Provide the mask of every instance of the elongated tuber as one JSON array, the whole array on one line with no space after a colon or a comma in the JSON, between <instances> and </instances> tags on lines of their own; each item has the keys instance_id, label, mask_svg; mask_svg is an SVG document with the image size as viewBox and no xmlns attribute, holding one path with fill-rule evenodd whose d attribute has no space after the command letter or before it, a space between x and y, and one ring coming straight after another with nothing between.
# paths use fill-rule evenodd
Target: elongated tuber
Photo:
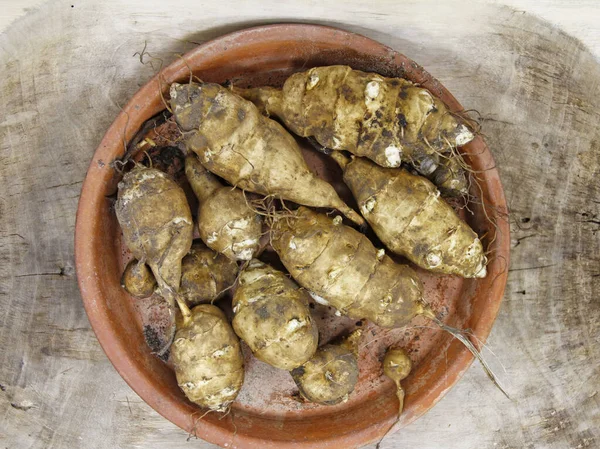
<instances>
[{"instance_id":1,"label":"elongated tuber","mask_svg":"<svg viewBox=\"0 0 600 449\"><path fill-rule=\"evenodd\" d=\"M346 400L352 392L358 380L359 373L358 360L358 341L362 333L362 329L357 329L340 343L328 344L318 349L314 356L301 366L291 371L292 376L299 389L300 394L309 401L325 405L333 405Z\"/></svg>"},{"instance_id":2,"label":"elongated tuber","mask_svg":"<svg viewBox=\"0 0 600 449\"><path fill-rule=\"evenodd\" d=\"M297 211L275 221L272 230L272 245L286 268L297 282L309 291L316 301L335 307L340 313L356 319L366 318L383 327L404 327L418 314L431 320L442 329L457 338L480 361L485 372L497 387L506 395L493 373L477 349L463 331L447 325L441 321L423 300L423 286L413 270L406 266L394 263L383 251L378 251L364 235L353 229L342 224L339 216L333 219L301 206Z\"/></svg>"},{"instance_id":3,"label":"elongated tuber","mask_svg":"<svg viewBox=\"0 0 600 449\"><path fill-rule=\"evenodd\" d=\"M266 114L278 117L290 129L299 136L313 137L324 147L334 150L346 150L358 156L365 156L384 167L399 167L403 160L412 163L419 172L427 175L433 173L438 164L438 154L446 152L453 146L462 146L473 139L474 135L459 118L449 112L445 104L427 90L401 78L387 78L378 74L359 71L346 66L331 66L317 67L291 75L286 81L282 89L263 87L248 89L234 89L235 92L252 101Z\"/></svg>"},{"instance_id":4,"label":"elongated tuber","mask_svg":"<svg viewBox=\"0 0 600 449\"><path fill-rule=\"evenodd\" d=\"M265 195L273 195L279 198L312 207L335 208L359 225L364 223L362 217L344 203L330 184L322 180L310 171L294 138L278 123L263 116L253 104L218 84L206 83L199 84L191 83L186 85L172 84L170 92L172 109L177 123L187 135L186 146L198 155L201 163L211 172L219 176L240 189Z\"/></svg>"},{"instance_id":5,"label":"elongated tuber","mask_svg":"<svg viewBox=\"0 0 600 449\"><path fill-rule=\"evenodd\" d=\"M356 319L366 318L383 327L402 327L425 309L422 300L423 290L421 282L410 267L394 263L383 251L378 251L363 234L324 215L302 207L289 216L275 221L272 231L272 244L282 262L293 278L319 301L333 306L343 314Z\"/></svg>"},{"instance_id":6,"label":"elongated tuber","mask_svg":"<svg viewBox=\"0 0 600 449\"><path fill-rule=\"evenodd\" d=\"M343 169L344 180L352 192L364 217L384 244L393 252L404 256L420 267L439 273L454 274L469 278L485 278L487 260L480 240L475 232L463 221L459 218L450 205L440 198L440 193L433 184L423 177L413 175L402 169L389 169L383 168L363 158L348 158L340 152L330 154Z\"/></svg>"},{"instance_id":7,"label":"elongated tuber","mask_svg":"<svg viewBox=\"0 0 600 449\"><path fill-rule=\"evenodd\" d=\"M240 275L239 284L235 292L232 305L235 314L232 325L237 335L248 344L255 357L277 368L288 370L295 368L306 362L316 352L318 341L318 329L311 316L308 306L310 296L283 273L257 260L252 260Z\"/></svg>"},{"instance_id":8,"label":"elongated tuber","mask_svg":"<svg viewBox=\"0 0 600 449\"><path fill-rule=\"evenodd\" d=\"M239 189L225 186L211 173L203 167L195 154L189 153L185 161L185 173L196 196L200 203L197 217L200 236L207 246L233 260L250 260L258 251L262 228L262 218L251 209L243 192Z\"/></svg>"}]
</instances>

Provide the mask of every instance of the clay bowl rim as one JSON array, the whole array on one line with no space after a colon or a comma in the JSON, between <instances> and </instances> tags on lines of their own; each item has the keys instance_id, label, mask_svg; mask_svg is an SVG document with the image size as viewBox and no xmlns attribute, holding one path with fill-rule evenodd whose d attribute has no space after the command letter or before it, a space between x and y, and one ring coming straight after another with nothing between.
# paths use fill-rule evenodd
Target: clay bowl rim
<instances>
[{"instance_id":1,"label":"clay bowl rim","mask_svg":"<svg viewBox=\"0 0 600 449\"><path fill-rule=\"evenodd\" d=\"M158 390L151 377L131 359L124 344L113 331L110 322L110 314L102 300L101 264L97 259L99 252L95 245L103 223L99 211L112 176L107 164L124 153L123 142L130 141L142 123L160 111L161 105L160 91L166 92L165 86L188 77L188 62L194 60L193 67L203 63L204 54L215 55L215 51L228 45L243 45L246 40L259 40L288 39L292 36L312 36L337 42L341 39L386 53L394 64L401 67L409 79L420 83L445 102L454 111L463 110L462 106L439 82L417 64L396 51L362 35L331 27L311 24L282 23L252 27L227 34L202 44L164 68L134 95L109 128L93 156L83 185L77 212L75 235L75 257L78 281L85 309L92 327L105 353L118 372L135 392L160 414L186 431L190 432L190 421L178 404L179 400ZM236 447L305 448L335 444L339 447L360 446L380 438L395 420L388 417L375 426L366 427L344 434L323 436L318 440L275 440L239 434L236 439ZM508 221L497 222L499 237L495 247L504 260L504 271L489 270L494 279L487 292L488 303L471 329L478 339L484 342L490 333L501 303L507 279L510 242ZM465 348L456 346L454 356L445 373L443 383L440 378L430 390L420 395L409 416L404 417L399 426L405 426L422 415L437 403L462 376L473 362L473 355ZM491 205L503 211L507 210L505 197L496 168L485 171L482 186ZM478 136L467 148L472 153L471 164L477 171L494 165L492 154L483 140ZM210 442L223 445L231 441L231 432L207 421L202 421L200 436Z\"/></svg>"}]
</instances>

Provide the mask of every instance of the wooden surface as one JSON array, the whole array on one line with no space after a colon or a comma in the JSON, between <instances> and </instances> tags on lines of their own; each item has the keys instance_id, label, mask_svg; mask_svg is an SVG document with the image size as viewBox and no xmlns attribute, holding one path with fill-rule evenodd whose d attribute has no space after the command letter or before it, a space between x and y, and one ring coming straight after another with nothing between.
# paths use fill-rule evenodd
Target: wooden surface
<instances>
[{"instance_id":1,"label":"wooden surface","mask_svg":"<svg viewBox=\"0 0 600 449\"><path fill-rule=\"evenodd\" d=\"M485 354L514 400L502 400L477 365L426 416L382 442L382 448L557 448L600 448L600 239L600 66L592 55L600 55L597 23L600 7L591 2L574 2L574 10L566 10L560 2L525 2L525 6L478 2L467 8L463 2L413 2L313 1L288 5L273 1L230 3L187 1L185 10L166 2L77 2L52 1L21 17L0 37L2 111L0 115L0 411L0 448L211 448L216 446L192 439L143 403L118 375L100 349L82 308L73 267L73 230L80 187L95 147L123 104L154 72L132 55L147 43L149 52L168 63L203 40L237 29L264 22L305 21L330 24L370 36L408 55L437 76L466 107L479 110L485 119L483 130L496 158L510 206L513 244L509 280L503 306L488 343L492 351ZM582 43L528 12L528 4L536 12L550 15L592 45L591 52Z\"/></svg>"}]
</instances>

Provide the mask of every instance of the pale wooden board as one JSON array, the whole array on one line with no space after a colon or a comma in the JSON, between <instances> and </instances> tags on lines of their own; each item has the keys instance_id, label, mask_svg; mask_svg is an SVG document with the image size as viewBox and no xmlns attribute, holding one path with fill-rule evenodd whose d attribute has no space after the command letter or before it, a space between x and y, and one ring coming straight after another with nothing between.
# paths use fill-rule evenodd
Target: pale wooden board
<instances>
[{"instance_id":1,"label":"pale wooden board","mask_svg":"<svg viewBox=\"0 0 600 449\"><path fill-rule=\"evenodd\" d=\"M505 300L488 344L496 354L485 353L515 401L507 401L493 388L477 365L426 416L384 441L383 448L600 448L600 257L600 185L600 140L599 135L600 67L588 50L578 41L516 6L517 10L482 2L465 7L463 2L411 2L313 1L288 5L273 1L234 3L186 1L183 11L169 3L131 2L50 2L18 19L0 39L2 113L0 117L0 318L0 448L211 448L216 446L196 440L186 443L187 435L153 411L124 383L101 351L82 308L73 267L73 230L79 191L92 153L122 105L153 73L131 56L147 42L149 51L167 62L202 41L236 29L265 22L304 21L330 24L365 34L409 55L442 81L466 107L478 109L485 116L484 131L497 160L512 212L513 247L511 269ZM598 32L592 27L600 9L594 2L574 2L580 18L558 1L526 2L534 11L560 23L580 37L588 38L598 56Z\"/></svg>"}]
</instances>

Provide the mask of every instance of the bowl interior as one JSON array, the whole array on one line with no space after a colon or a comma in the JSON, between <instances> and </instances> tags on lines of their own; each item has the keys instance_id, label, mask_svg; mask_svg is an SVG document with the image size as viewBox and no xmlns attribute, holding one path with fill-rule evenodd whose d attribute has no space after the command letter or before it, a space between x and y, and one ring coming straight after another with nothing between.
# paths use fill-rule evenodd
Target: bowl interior
<instances>
[{"instance_id":1,"label":"bowl interior","mask_svg":"<svg viewBox=\"0 0 600 449\"><path fill-rule=\"evenodd\" d=\"M297 400L295 387L288 373L270 367L246 354L247 374L243 389L228 417L206 414L188 401L178 387L172 369L150 353L142 332L144 323L133 301L120 287L120 276L128 255L121 245L121 234L109 197L115 193L119 176L110 163L124 153L123 135L129 141L143 123L164 109L162 97L168 95L168 86L175 81L185 82L192 76L211 82L231 82L241 86L279 85L293 72L320 65L342 64L388 76L402 76L427 88L456 112L463 109L446 89L419 66L402 55L368 38L332 28L308 25L272 25L237 32L202 45L164 69L135 95L108 131L93 158L82 191L76 225L76 258L79 283L88 316L102 346L119 373L140 396L166 418L198 437L228 447L314 447L319 444L338 444L342 447L358 446L381 437L396 420L397 403L392 382L382 376L380 363L386 348L393 343L408 349L415 366L405 385L407 396L399 426L406 425L432 407L468 368L473 356L459 343L421 318L415 319L408 328L385 331L370 324L361 344L359 384L348 402L328 407L302 403ZM505 200L493 159L483 140L478 137L463 149L471 166L478 171L480 189L473 192L487 206L472 205L473 214L464 217L481 236L487 233L486 241L492 254L486 279L465 280L452 276L437 276L418 269L426 289L426 300L453 326L469 329L484 342L495 319L506 283L509 239ZM321 176L331 182L343 196L348 196L339 171L328 159L301 142L308 164ZM316 306L314 312L320 326L322 343L355 323L336 316L327 308Z\"/></svg>"}]
</instances>

